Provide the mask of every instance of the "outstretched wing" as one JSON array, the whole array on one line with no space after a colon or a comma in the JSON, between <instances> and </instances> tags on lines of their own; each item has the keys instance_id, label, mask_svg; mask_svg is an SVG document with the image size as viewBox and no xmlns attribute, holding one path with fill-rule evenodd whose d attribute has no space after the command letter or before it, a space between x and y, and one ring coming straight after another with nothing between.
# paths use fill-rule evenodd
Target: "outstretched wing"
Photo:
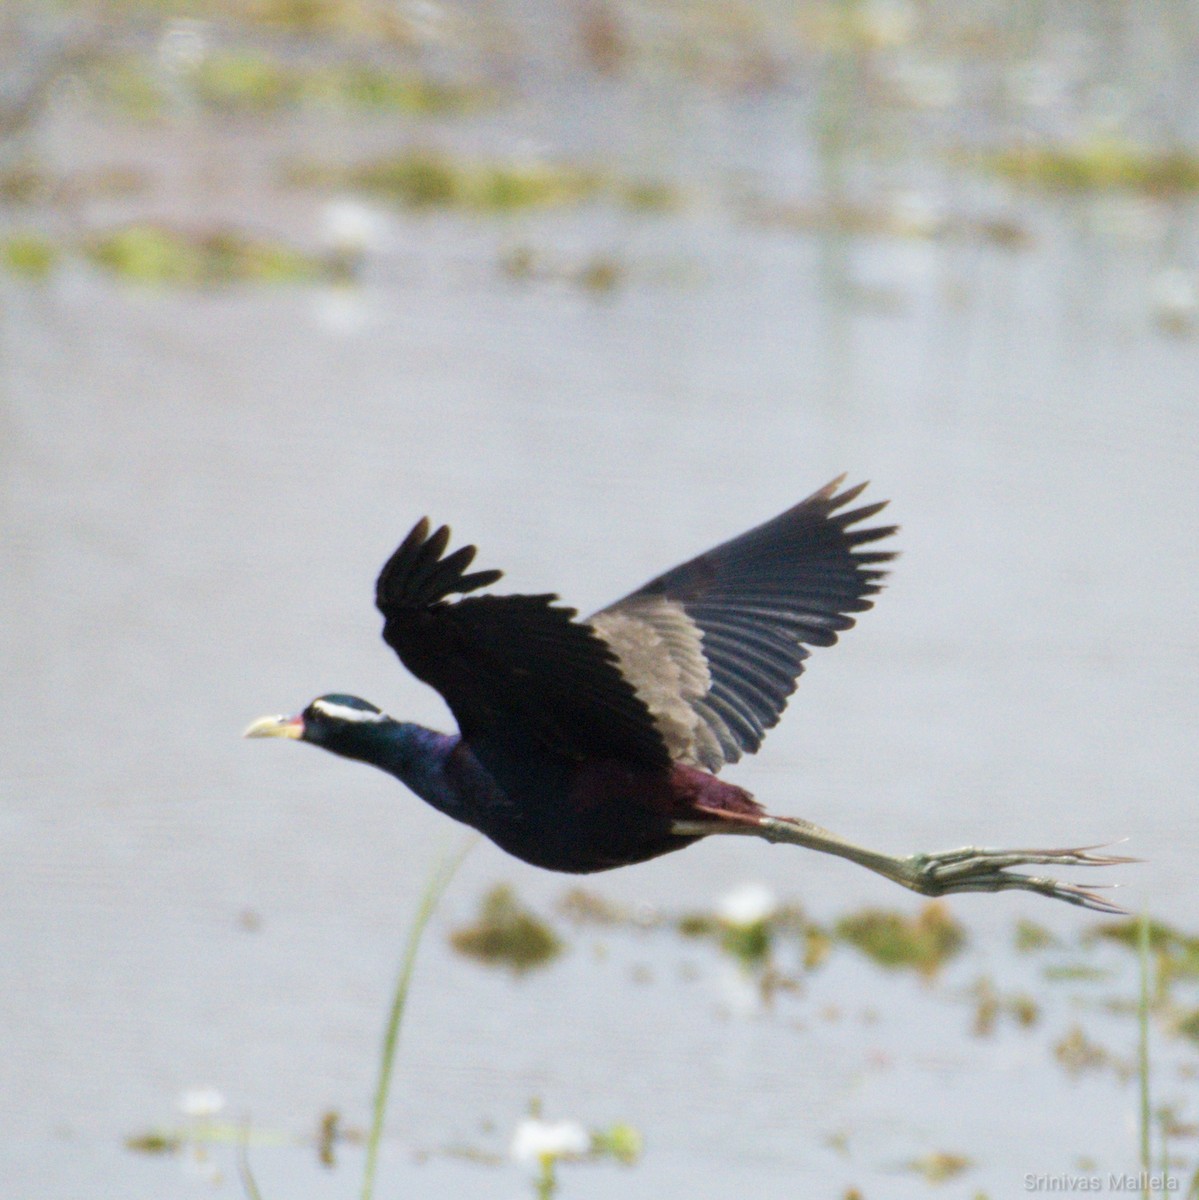
<instances>
[{"instance_id":1,"label":"outstretched wing","mask_svg":"<svg viewBox=\"0 0 1199 1200\"><path fill-rule=\"evenodd\" d=\"M882 510L885 501L841 512L866 487L865 483L837 493L844 475L778 517L662 575L588 620L615 652L622 672L652 713L673 758L713 770L758 749L767 730L777 723L809 655L808 646L830 646L855 620L847 614L869 610L885 573L874 566L895 557L892 553L859 548L893 534L895 525L850 529Z\"/></svg>"},{"instance_id":2,"label":"outstretched wing","mask_svg":"<svg viewBox=\"0 0 1199 1200\"><path fill-rule=\"evenodd\" d=\"M493 584L503 573L494 570L465 573L476 555L475 546L465 546L444 557L451 532L444 525L430 535L428 519L421 519L383 568L376 585L376 602L385 619L383 636L411 672L443 694L469 744L528 745L571 758L615 758L651 768L665 768L670 762L668 750L647 707L621 673L613 650L587 625L575 621L576 611L556 603L556 595L469 596L451 604L447 598Z\"/></svg>"}]
</instances>

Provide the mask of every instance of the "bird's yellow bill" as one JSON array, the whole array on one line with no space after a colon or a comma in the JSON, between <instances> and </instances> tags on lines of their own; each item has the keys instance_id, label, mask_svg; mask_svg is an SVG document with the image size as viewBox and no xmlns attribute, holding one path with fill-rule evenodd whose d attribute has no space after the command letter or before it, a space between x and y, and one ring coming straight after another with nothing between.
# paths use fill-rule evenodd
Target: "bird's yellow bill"
<instances>
[{"instance_id":1,"label":"bird's yellow bill","mask_svg":"<svg viewBox=\"0 0 1199 1200\"><path fill-rule=\"evenodd\" d=\"M302 717L274 716L265 716L253 722L243 733L243 737L250 738L275 737L297 739L302 738L304 729Z\"/></svg>"}]
</instances>

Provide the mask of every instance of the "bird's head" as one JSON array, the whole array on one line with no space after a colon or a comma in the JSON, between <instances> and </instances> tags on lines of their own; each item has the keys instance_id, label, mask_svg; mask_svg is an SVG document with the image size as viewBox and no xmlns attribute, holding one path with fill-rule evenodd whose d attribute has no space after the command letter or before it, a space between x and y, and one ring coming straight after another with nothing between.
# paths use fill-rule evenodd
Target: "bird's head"
<instances>
[{"instance_id":1,"label":"bird's head","mask_svg":"<svg viewBox=\"0 0 1199 1200\"><path fill-rule=\"evenodd\" d=\"M392 720L373 704L354 696L339 694L329 694L316 698L300 713L293 716L269 716L258 719L245 730L243 736L250 738L279 737L306 741L347 757L372 761L377 758L380 738Z\"/></svg>"}]
</instances>

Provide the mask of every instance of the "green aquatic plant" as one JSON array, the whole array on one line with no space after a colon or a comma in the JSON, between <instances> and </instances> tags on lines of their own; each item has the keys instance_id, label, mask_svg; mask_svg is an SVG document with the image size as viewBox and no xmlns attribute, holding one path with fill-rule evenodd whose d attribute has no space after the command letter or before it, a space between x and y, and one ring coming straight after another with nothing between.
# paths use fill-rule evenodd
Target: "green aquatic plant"
<instances>
[{"instance_id":1,"label":"green aquatic plant","mask_svg":"<svg viewBox=\"0 0 1199 1200\"><path fill-rule=\"evenodd\" d=\"M152 1130L139 1134L129 1135L124 1142L126 1148L136 1153L153 1155L178 1153L184 1144L182 1134L157 1130Z\"/></svg>"},{"instance_id":2,"label":"green aquatic plant","mask_svg":"<svg viewBox=\"0 0 1199 1200\"><path fill-rule=\"evenodd\" d=\"M244 282L271 283L311 281L326 272L321 261L280 242L257 238L229 228L193 231L152 223L137 223L91 237L81 246L85 257L95 265L129 282L158 285L199 286Z\"/></svg>"},{"instance_id":3,"label":"green aquatic plant","mask_svg":"<svg viewBox=\"0 0 1199 1200\"><path fill-rule=\"evenodd\" d=\"M821 945L822 931L807 921L802 911L794 905L783 905L763 884L749 883L733 889L718 900L713 910L684 913L674 919L673 927L682 937L714 940L722 951L738 961L745 969L770 975L769 987L789 986L793 982L776 975L771 968L773 950L780 937L786 935L797 939L803 947L805 968L815 967L825 956L828 947Z\"/></svg>"},{"instance_id":4,"label":"green aquatic plant","mask_svg":"<svg viewBox=\"0 0 1199 1200\"><path fill-rule=\"evenodd\" d=\"M406 67L343 59L317 65L297 64L272 53L253 48L240 47L203 54L171 83L144 58L134 55L108 56L94 63L84 78L98 101L138 120L162 117L185 100L223 115L266 116L287 109L309 106L402 113L415 116L452 115L477 111L493 102L493 91L480 85L435 78Z\"/></svg>"},{"instance_id":5,"label":"green aquatic plant","mask_svg":"<svg viewBox=\"0 0 1199 1200\"><path fill-rule=\"evenodd\" d=\"M367 1137L361 1200L372 1200L379 1150L402 1022L420 945L426 926L458 868L477 840L472 837L456 852L446 852L433 868L419 903L409 931L385 1028L380 1058L378 1076L372 1108L372 1121Z\"/></svg>"},{"instance_id":6,"label":"green aquatic plant","mask_svg":"<svg viewBox=\"0 0 1199 1200\"><path fill-rule=\"evenodd\" d=\"M208 54L201 59L189 76L190 84L201 103L222 111L262 112L271 111L299 100L303 89L303 76L285 68L274 58L248 50L233 50L227 52Z\"/></svg>"},{"instance_id":7,"label":"green aquatic plant","mask_svg":"<svg viewBox=\"0 0 1199 1200\"><path fill-rule=\"evenodd\" d=\"M43 235L32 233L17 233L0 240L0 261L9 272L27 279L42 280L50 275L60 258L60 253L56 245L48 238Z\"/></svg>"},{"instance_id":8,"label":"green aquatic plant","mask_svg":"<svg viewBox=\"0 0 1199 1200\"><path fill-rule=\"evenodd\" d=\"M639 1159L643 1150L643 1139L639 1130L626 1123L618 1123L607 1128L589 1131L574 1120L547 1121L542 1118L539 1100L531 1103L529 1115L520 1121L513 1135L508 1156L514 1161L534 1170L534 1189L539 1200L546 1200L556 1194L558 1186L557 1169L559 1163L610 1160L629 1167Z\"/></svg>"},{"instance_id":9,"label":"green aquatic plant","mask_svg":"<svg viewBox=\"0 0 1199 1200\"><path fill-rule=\"evenodd\" d=\"M1155 195L1168 195L1199 190L1199 155L1182 149L1161 150L1111 138L1099 138L1067 146L1031 145L1000 150L990 155L972 156L995 172L1019 184L1060 191L1077 192L1116 190L1133 190Z\"/></svg>"},{"instance_id":10,"label":"green aquatic plant","mask_svg":"<svg viewBox=\"0 0 1199 1200\"><path fill-rule=\"evenodd\" d=\"M941 903L935 901L923 906L915 918L894 911L870 909L841 918L833 928L836 939L853 946L884 968L913 968L923 975L932 976L950 958L960 952L967 940L964 929Z\"/></svg>"},{"instance_id":11,"label":"green aquatic plant","mask_svg":"<svg viewBox=\"0 0 1199 1200\"><path fill-rule=\"evenodd\" d=\"M907 1166L909 1170L920 1175L929 1183L938 1184L957 1177L972 1167L974 1163L968 1156L944 1151L933 1151L909 1162Z\"/></svg>"},{"instance_id":12,"label":"green aquatic plant","mask_svg":"<svg viewBox=\"0 0 1199 1200\"><path fill-rule=\"evenodd\" d=\"M404 208L417 210L448 209L484 214L500 214L535 209L567 207L590 201L606 201L643 211L649 202L660 208L678 200L679 193L667 185L629 184L596 171L564 163L491 161L459 158L437 148L415 147L401 153L348 166L310 161L292 162L283 169L284 181L294 186L364 192ZM600 275L608 260L600 259Z\"/></svg>"},{"instance_id":13,"label":"green aquatic plant","mask_svg":"<svg viewBox=\"0 0 1199 1200\"><path fill-rule=\"evenodd\" d=\"M984 975L970 988L970 994L975 1004L975 1009L972 1031L976 1036L985 1037L993 1032L1001 1018L1007 1017L1023 1028L1036 1024L1040 1014L1040 1007L1032 997L1022 993L1005 996L998 991L990 977Z\"/></svg>"},{"instance_id":14,"label":"green aquatic plant","mask_svg":"<svg viewBox=\"0 0 1199 1200\"><path fill-rule=\"evenodd\" d=\"M26 161L17 161L0 168L0 203L13 206L31 205L42 198L50 191L53 181L49 172L32 162Z\"/></svg>"},{"instance_id":15,"label":"green aquatic plant","mask_svg":"<svg viewBox=\"0 0 1199 1200\"><path fill-rule=\"evenodd\" d=\"M416 116L461 114L476 111L490 103L492 92L479 86L445 81L418 74L361 63L351 62L322 67L303 77L300 86L300 99L305 102L314 101L343 108L394 111Z\"/></svg>"},{"instance_id":16,"label":"green aquatic plant","mask_svg":"<svg viewBox=\"0 0 1199 1200\"><path fill-rule=\"evenodd\" d=\"M1139 987L1138 994L1138 1067L1140 1152L1142 1172L1148 1173L1151 1165L1151 1103L1149 1035L1150 991L1150 957L1151 935L1149 920L1146 913L1142 912L1137 922L1137 942ZM1148 1197L1148 1186L1144 1195Z\"/></svg>"},{"instance_id":17,"label":"green aquatic plant","mask_svg":"<svg viewBox=\"0 0 1199 1200\"><path fill-rule=\"evenodd\" d=\"M582 887L572 887L558 901L556 908L560 915L577 924L592 924L606 926L614 926L624 924L636 924L644 928L648 922L599 893Z\"/></svg>"},{"instance_id":18,"label":"green aquatic plant","mask_svg":"<svg viewBox=\"0 0 1199 1200\"><path fill-rule=\"evenodd\" d=\"M715 915L721 947L748 969L764 966L771 954L775 920L779 912L779 902L770 890L758 883L747 883L725 894L717 904Z\"/></svg>"},{"instance_id":19,"label":"green aquatic plant","mask_svg":"<svg viewBox=\"0 0 1199 1200\"><path fill-rule=\"evenodd\" d=\"M551 927L522 905L513 890L506 885L497 885L483 897L478 917L474 923L454 931L451 936L451 944L459 953L489 965L505 966L518 975L553 961L561 952L564 946Z\"/></svg>"},{"instance_id":20,"label":"green aquatic plant","mask_svg":"<svg viewBox=\"0 0 1199 1200\"><path fill-rule=\"evenodd\" d=\"M595 296L608 295L626 282L628 270L624 262L615 256L607 253L598 253L581 262L556 261L525 243L520 243L504 250L499 257L499 269L506 278L520 282L539 281L571 284Z\"/></svg>"},{"instance_id":21,"label":"green aquatic plant","mask_svg":"<svg viewBox=\"0 0 1199 1200\"><path fill-rule=\"evenodd\" d=\"M1075 1076L1116 1065L1109 1051L1089 1037L1077 1022L1053 1045L1053 1052L1055 1057L1069 1075Z\"/></svg>"},{"instance_id":22,"label":"green aquatic plant","mask_svg":"<svg viewBox=\"0 0 1199 1200\"><path fill-rule=\"evenodd\" d=\"M1047 949L1057 944L1057 940L1053 934L1043 926L1030 920L1023 918L1016 923L1014 942L1016 950L1022 953L1027 953Z\"/></svg>"},{"instance_id":23,"label":"green aquatic plant","mask_svg":"<svg viewBox=\"0 0 1199 1200\"><path fill-rule=\"evenodd\" d=\"M640 1131L630 1124L621 1122L604 1129L591 1131L591 1154L598 1158L608 1158L623 1165L632 1165L641 1157L644 1147L644 1140Z\"/></svg>"},{"instance_id":24,"label":"green aquatic plant","mask_svg":"<svg viewBox=\"0 0 1199 1200\"><path fill-rule=\"evenodd\" d=\"M1194 980L1199 977L1199 936L1188 934L1164 922L1145 917L1127 919L1100 925L1092 932L1091 937L1107 940L1140 954L1141 937L1147 938L1152 963L1155 967L1155 997L1162 998L1176 979Z\"/></svg>"}]
</instances>

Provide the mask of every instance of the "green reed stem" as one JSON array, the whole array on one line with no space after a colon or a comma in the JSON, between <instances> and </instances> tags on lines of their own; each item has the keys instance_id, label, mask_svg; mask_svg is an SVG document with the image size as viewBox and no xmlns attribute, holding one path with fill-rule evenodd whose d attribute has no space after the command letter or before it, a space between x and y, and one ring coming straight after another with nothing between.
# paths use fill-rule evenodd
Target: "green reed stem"
<instances>
[{"instance_id":1,"label":"green reed stem","mask_svg":"<svg viewBox=\"0 0 1199 1200\"><path fill-rule=\"evenodd\" d=\"M1149 920L1146 913L1142 910L1138 925L1138 947L1140 986L1138 1013L1139 1027L1139 1043L1138 1066L1140 1097L1140 1159L1144 1179L1143 1196L1149 1200L1149 1174L1151 1167L1151 1117L1149 1039L1149 997L1150 951Z\"/></svg>"},{"instance_id":2,"label":"green reed stem","mask_svg":"<svg viewBox=\"0 0 1199 1200\"><path fill-rule=\"evenodd\" d=\"M393 997L383 1042L378 1078L374 1097L371 1128L367 1139L362 1193L362 1200L372 1200L378 1155L403 1015L420 943L426 926L459 866L477 839L472 838L456 852L445 852L435 866L426 885L410 929Z\"/></svg>"}]
</instances>

